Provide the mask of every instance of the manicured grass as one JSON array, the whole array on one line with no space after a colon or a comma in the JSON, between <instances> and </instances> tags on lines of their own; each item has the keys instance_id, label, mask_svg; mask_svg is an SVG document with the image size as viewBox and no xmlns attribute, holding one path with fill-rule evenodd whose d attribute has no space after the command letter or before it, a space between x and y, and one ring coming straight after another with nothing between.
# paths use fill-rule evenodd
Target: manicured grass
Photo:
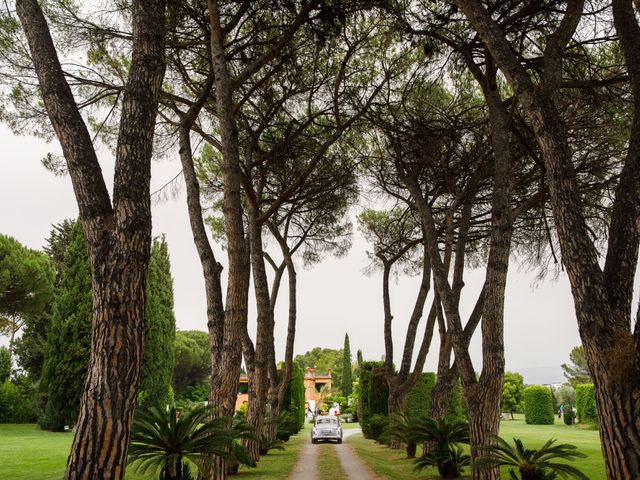
<instances>
[{"instance_id":1,"label":"manicured grass","mask_svg":"<svg viewBox=\"0 0 640 480\"><path fill-rule=\"evenodd\" d=\"M23 480L59 480L63 476L69 451L73 437L72 433L58 433L42 431L35 425L24 425L0 424L0 479ZM263 457L256 469L241 470L236 478L256 480L286 480L297 459L300 448L308 438L308 431L304 430L297 435L293 437L285 445L286 451L274 451ZM153 474L141 475L132 467L126 473L125 480L152 480L156 478Z\"/></svg>"},{"instance_id":2,"label":"manicured grass","mask_svg":"<svg viewBox=\"0 0 640 480\"><path fill-rule=\"evenodd\" d=\"M366 439L360 434L354 434L347 438L347 443L351 445L358 456L383 480L393 480L440 479L436 469L427 468L418 473L413 472L414 465L412 460L406 459L406 454L404 450L393 450L383 445L378 444L371 440Z\"/></svg>"},{"instance_id":3,"label":"manicured grass","mask_svg":"<svg viewBox=\"0 0 640 480\"><path fill-rule=\"evenodd\" d=\"M73 434L69 432L51 432L40 430L37 425L27 424L0 424L0 479L25 480L57 480L63 477L67 459L73 438ZM137 474L132 467L125 475L125 480L152 480L154 476Z\"/></svg>"},{"instance_id":4,"label":"manicured grass","mask_svg":"<svg viewBox=\"0 0 640 480\"><path fill-rule=\"evenodd\" d=\"M341 466L341 463L335 449L337 448L334 444L324 443L315 447L319 448L318 457L317 470L320 475L320 479L325 480L346 480L347 477Z\"/></svg>"},{"instance_id":5,"label":"manicured grass","mask_svg":"<svg viewBox=\"0 0 640 480\"><path fill-rule=\"evenodd\" d=\"M305 427L296 435L292 437L286 442L284 451L276 450L270 451L268 455L262 457L259 462L257 468L248 468L242 467L236 476L229 478L234 478L256 480L286 480L289 476L298 458L301 447L304 443L309 441L309 426L305 424Z\"/></svg>"},{"instance_id":6,"label":"manicured grass","mask_svg":"<svg viewBox=\"0 0 640 480\"><path fill-rule=\"evenodd\" d=\"M508 420L501 423L501 436L510 443L514 437L522 440L527 448L539 448L550 438L556 438L559 443L569 443L577 446L579 451L585 454L588 458L580 459L573 464L592 480L605 479L604 465L597 431L585 429L580 426L565 426L560 420L556 419L556 424L547 426L535 425L527 425L521 415L514 420ZM362 459L382 479L409 480L421 479L426 480L439 479L436 469L426 469L417 473L413 473L413 461L407 460L404 451L392 450L385 446L379 445L372 441L364 439L361 435L353 435L347 440ZM503 478L509 478L507 469L503 469ZM470 473L468 469L464 473Z\"/></svg>"},{"instance_id":7,"label":"manicured grass","mask_svg":"<svg viewBox=\"0 0 640 480\"><path fill-rule=\"evenodd\" d=\"M523 415L517 415L515 420L501 421L500 436L511 443L514 437L522 440L527 448L540 448L549 438L556 438L558 443L566 443L576 445L579 451L585 454L587 458L577 460L574 464L590 479L597 480L606 478L598 431L586 428L580 425L568 426L555 416L555 425L529 425L525 423Z\"/></svg>"}]
</instances>

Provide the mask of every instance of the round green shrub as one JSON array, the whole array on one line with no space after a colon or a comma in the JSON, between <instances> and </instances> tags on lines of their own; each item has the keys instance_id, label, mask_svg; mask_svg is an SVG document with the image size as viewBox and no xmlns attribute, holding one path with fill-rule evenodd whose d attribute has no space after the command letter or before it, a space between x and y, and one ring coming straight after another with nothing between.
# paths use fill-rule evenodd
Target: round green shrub
<instances>
[{"instance_id":1,"label":"round green shrub","mask_svg":"<svg viewBox=\"0 0 640 480\"><path fill-rule=\"evenodd\" d=\"M371 416L370 424L371 438L375 440L380 440L382 435L385 431L389 425L389 421L387 416L383 414L375 414Z\"/></svg>"},{"instance_id":2,"label":"round green shrub","mask_svg":"<svg viewBox=\"0 0 640 480\"><path fill-rule=\"evenodd\" d=\"M550 425L554 423L554 413L553 398L550 390L546 387L536 385L526 388L524 393L525 415L525 420L527 424L542 425Z\"/></svg>"},{"instance_id":3,"label":"round green shrub","mask_svg":"<svg viewBox=\"0 0 640 480\"><path fill-rule=\"evenodd\" d=\"M576 386L576 405L578 418L580 423L596 423L598 418L595 397L594 384L581 384Z\"/></svg>"},{"instance_id":4,"label":"round green shrub","mask_svg":"<svg viewBox=\"0 0 640 480\"><path fill-rule=\"evenodd\" d=\"M568 425L573 425L574 422L573 413L569 408L569 411L565 411L563 414L563 419L565 424Z\"/></svg>"}]
</instances>

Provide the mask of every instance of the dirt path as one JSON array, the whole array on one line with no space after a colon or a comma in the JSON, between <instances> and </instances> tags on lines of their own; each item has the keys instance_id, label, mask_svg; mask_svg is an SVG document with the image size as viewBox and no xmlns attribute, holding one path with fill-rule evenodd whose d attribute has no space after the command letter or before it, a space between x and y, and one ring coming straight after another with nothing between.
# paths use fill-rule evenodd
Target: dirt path
<instances>
[{"instance_id":1,"label":"dirt path","mask_svg":"<svg viewBox=\"0 0 640 480\"><path fill-rule=\"evenodd\" d=\"M318 445L313 445L309 439L303 446L301 450L296 464L288 480L325 480L322 472L318 470L318 457L320 449ZM360 460L348 444L332 444L339 459L343 471L348 479L357 480L378 480L371 470ZM352 435L360 433L360 429L350 429L344 431L344 440Z\"/></svg>"},{"instance_id":2,"label":"dirt path","mask_svg":"<svg viewBox=\"0 0 640 480\"><path fill-rule=\"evenodd\" d=\"M317 445L312 445L309 437L307 441L302 447L292 473L289 477L289 480L319 480L319 476L317 470L317 464L318 450Z\"/></svg>"},{"instance_id":3,"label":"dirt path","mask_svg":"<svg viewBox=\"0 0 640 480\"><path fill-rule=\"evenodd\" d=\"M378 480L378 478L362 461L355 453L350 445L343 443L335 446L337 454L340 460L344 472L349 479L368 480ZM344 430L344 439L352 435L361 433L361 429Z\"/></svg>"}]
</instances>

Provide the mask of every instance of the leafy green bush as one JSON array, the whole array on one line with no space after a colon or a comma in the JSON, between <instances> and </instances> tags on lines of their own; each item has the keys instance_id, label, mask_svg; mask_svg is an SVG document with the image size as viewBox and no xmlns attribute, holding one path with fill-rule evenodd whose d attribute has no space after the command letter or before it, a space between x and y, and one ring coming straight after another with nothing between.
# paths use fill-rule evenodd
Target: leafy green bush
<instances>
[{"instance_id":1,"label":"leafy green bush","mask_svg":"<svg viewBox=\"0 0 640 480\"><path fill-rule=\"evenodd\" d=\"M525 389L524 395L525 411L525 420L527 424L544 425L550 425L554 423L554 417L553 400L551 392L547 387L534 385Z\"/></svg>"},{"instance_id":2,"label":"leafy green bush","mask_svg":"<svg viewBox=\"0 0 640 480\"><path fill-rule=\"evenodd\" d=\"M449 404L446 415L446 419L452 422L458 420L466 420L468 416L467 410L466 403L462 396L462 388L460 379L458 378L455 385L450 398Z\"/></svg>"},{"instance_id":3,"label":"leafy green bush","mask_svg":"<svg viewBox=\"0 0 640 480\"><path fill-rule=\"evenodd\" d=\"M574 421L574 417L573 413L569 407L569 410L564 412L563 415L563 420L566 425L573 425Z\"/></svg>"},{"instance_id":4,"label":"leafy green bush","mask_svg":"<svg viewBox=\"0 0 640 480\"><path fill-rule=\"evenodd\" d=\"M305 398L304 375L304 371L299 363L294 361L292 365L291 378L284 397L281 413L288 412L291 414L291 422L289 431L293 434L297 433L304 425L305 417Z\"/></svg>"},{"instance_id":5,"label":"leafy green bush","mask_svg":"<svg viewBox=\"0 0 640 480\"><path fill-rule=\"evenodd\" d=\"M278 420L277 431L277 438L285 442L289 440L291 436L299 432L300 428L298 421L295 417L291 412L285 411L280 416Z\"/></svg>"},{"instance_id":6,"label":"leafy green bush","mask_svg":"<svg viewBox=\"0 0 640 480\"><path fill-rule=\"evenodd\" d=\"M370 427L371 437L375 440L381 440L382 435L385 431L389 424L389 420L386 415L377 413L372 416L370 420Z\"/></svg>"},{"instance_id":7,"label":"leafy green bush","mask_svg":"<svg viewBox=\"0 0 640 480\"><path fill-rule=\"evenodd\" d=\"M596 406L594 384L581 384L576 386L576 406L578 411L577 414L580 423L596 423L598 418L597 410Z\"/></svg>"},{"instance_id":8,"label":"leafy green bush","mask_svg":"<svg viewBox=\"0 0 640 480\"><path fill-rule=\"evenodd\" d=\"M386 379L384 367L377 367L372 369L368 388L368 393L369 411L372 416L376 414L387 415L388 411L388 401L389 393L388 384Z\"/></svg>"},{"instance_id":9,"label":"leafy green bush","mask_svg":"<svg viewBox=\"0 0 640 480\"><path fill-rule=\"evenodd\" d=\"M436 375L432 372L428 372L426 373L422 373L416 384L409 392L405 400L405 405L404 412L407 417L412 418L428 416L431 397L431 393L436 383Z\"/></svg>"},{"instance_id":10,"label":"leafy green bush","mask_svg":"<svg viewBox=\"0 0 640 480\"><path fill-rule=\"evenodd\" d=\"M210 386L208 382L201 382L194 385L190 385L186 387L184 391L179 397L179 401L186 402L204 402L208 400Z\"/></svg>"},{"instance_id":11,"label":"leafy green bush","mask_svg":"<svg viewBox=\"0 0 640 480\"><path fill-rule=\"evenodd\" d=\"M369 385L373 368L377 368L382 367L383 363L382 362L364 361L360 365L360 374L359 381L354 386L358 393L358 416L362 431L365 438L371 438L370 426L370 422L372 414L369 403Z\"/></svg>"},{"instance_id":12,"label":"leafy green bush","mask_svg":"<svg viewBox=\"0 0 640 480\"><path fill-rule=\"evenodd\" d=\"M24 385L17 384L9 380L0 383L0 423L25 423L34 422L37 418L35 405L32 399L32 395L26 390Z\"/></svg>"}]
</instances>

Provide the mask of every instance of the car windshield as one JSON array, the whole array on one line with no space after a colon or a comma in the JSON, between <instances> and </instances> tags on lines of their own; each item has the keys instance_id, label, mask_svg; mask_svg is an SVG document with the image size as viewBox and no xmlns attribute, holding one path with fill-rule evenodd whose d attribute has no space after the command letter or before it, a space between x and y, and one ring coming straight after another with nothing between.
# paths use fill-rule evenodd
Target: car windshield
<instances>
[{"instance_id":1,"label":"car windshield","mask_svg":"<svg viewBox=\"0 0 640 480\"><path fill-rule=\"evenodd\" d=\"M337 420L336 419L326 418L318 418L316 422L317 425L335 425L337 424Z\"/></svg>"}]
</instances>

